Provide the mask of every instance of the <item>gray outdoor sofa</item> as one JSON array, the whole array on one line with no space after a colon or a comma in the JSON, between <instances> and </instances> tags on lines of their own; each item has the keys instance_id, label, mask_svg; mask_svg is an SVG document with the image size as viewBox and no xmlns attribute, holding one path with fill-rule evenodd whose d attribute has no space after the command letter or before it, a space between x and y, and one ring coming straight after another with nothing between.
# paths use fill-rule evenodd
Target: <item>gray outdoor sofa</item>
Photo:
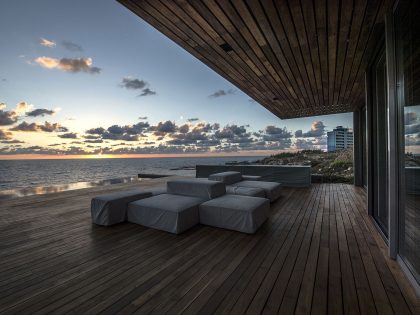
<instances>
[{"instance_id":1,"label":"gray outdoor sofa","mask_svg":"<svg viewBox=\"0 0 420 315\"><path fill-rule=\"evenodd\" d=\"M223 183L202 179L180 179L167 182L167 193L135 201L128 205L127 214L127 218L128 222L139 224L148 227L173 233L179 234L192 227L200 223L199 214L199 205L208 200L225 195L226 191Z\"/></svg>"},{"instance_id":2,"label":"gray outdoor sofa","mask_svg":"<svg viewBox=\"0 0 420 315\"><path fill-rule=\"evenodd\" d=\"M245 179L240 172L230 171L225 172L217 173L209 175L209 180L219 181L227 185L226 189L228 193L232 194L255 197L265 197L272 202L276 201L281 195L282 188L280 183L263 181L257 180L243 180Z\"/></svg>"},{"instance_id":3,"label":"gray outdoor sofa","mask_svg":"<svg viewBox=\"0 0 420 315\"><path fill-rule=\"evenodd\" d=\"M268 199L264 198L227 194L222 196L205 202L200 205L199 208L200 223L206 225L252 234L256 232L261 225L265 222L269 215L270 203Z\"/></svg>"},{"instance_id":4,"label":"gray outdoor sofa","mask_svg":"<svg viewBox=\"0 0 420 315\"><path fill-rule=\"evenodd\" d=\"M127 220L127 205L131 202L161 194L167 189L159 187L142 191L138 190L125 191L97 196L91 200L91 216L93 224L108 226L124 222Z\"/></svg>"},{"instance_id":5,"label":"gray outdoor sofa","mask_svg":"<svg viewBox=\"0 0 420 315\"><path fill-rule=\"evenodd\" d=\"M93 198L91 210L93 223L106 226L126 221L152 228L178 234L183 232L199 223L216 227L248 233L255 233L268 217L269 207L269 200L265 198L226 194L226 186L223 182L204 179L178 179L169 181L168 180L166 190L161 189L141 192L135 191L106 195ZM260 189L254 189L255 195L264 196L264 191Z\"/></svg>"}]
</instances>

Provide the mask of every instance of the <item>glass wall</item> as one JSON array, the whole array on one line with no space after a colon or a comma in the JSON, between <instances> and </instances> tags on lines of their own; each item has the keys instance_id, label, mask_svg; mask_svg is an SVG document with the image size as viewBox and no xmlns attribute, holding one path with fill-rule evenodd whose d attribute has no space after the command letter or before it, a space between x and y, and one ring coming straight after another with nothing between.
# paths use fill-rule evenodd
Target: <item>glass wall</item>
<instances>
[{"instance_id":1,"label":"glass wall","mask_svg":"<svg viewBox=\"0 0 420 315\"><path fill-rule=\"evenodd\" d=\"M399 254L410 269L415 278L419 283L420 265L420 1L401 1L394 14L396 47L398 102L401 112L401 149L400 159L401 163L401 182L400 197L401 203L399 211Z\"/></svg>"}]
</instances>

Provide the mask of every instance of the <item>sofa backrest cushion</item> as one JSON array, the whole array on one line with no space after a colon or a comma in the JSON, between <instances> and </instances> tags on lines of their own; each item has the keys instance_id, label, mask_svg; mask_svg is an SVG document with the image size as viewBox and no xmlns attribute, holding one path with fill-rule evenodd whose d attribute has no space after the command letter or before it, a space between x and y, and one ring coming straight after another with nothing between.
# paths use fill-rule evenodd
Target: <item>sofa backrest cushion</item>
<instances>
[{"instance_id":1,"label":"sofa backrest cushion","mask_svg":"<svg viewBox=\"0 0 420 315\"><path fill-rule=\"evenodd\" d=\"M236 183L242 180L242 176L240 172L230 171L226 171L228 172L224 172L212 174L209 176L209 180L218 181L225 183L223 184L230 185Z\"/></svg>"},{"instance_id":2,"label":"sofa backrest cushion","mask_svg":"<svg viewBox=\"0 0 420 315\"><path fill-rule=\"evenodd\" d=\"M203 179L179 179L175 180L167 181L167 193L170 194L182 195L186 196L199 197L207 200L222 196L222 195L226 194L226 188L225 184L220 182Z\"/></svg>"}]
</instances>

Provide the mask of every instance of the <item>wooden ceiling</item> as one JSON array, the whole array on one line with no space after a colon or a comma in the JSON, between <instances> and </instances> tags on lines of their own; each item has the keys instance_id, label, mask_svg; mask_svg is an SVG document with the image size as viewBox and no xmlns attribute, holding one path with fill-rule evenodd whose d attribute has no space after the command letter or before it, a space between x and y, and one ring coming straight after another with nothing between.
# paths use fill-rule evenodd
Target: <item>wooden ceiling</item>
<instances>
[{"instance_id":1,"label":"wooden ceiling","mask_svg":"<svg viewBox=\"0 0 420 315\"><path fill-rule=\"evenodd\" d=\"M369 44L378 21L382 22L383 5L381 0L277 0L230 0L117 0L132 11L214 70L273 113L282 119L353 111L364 103L364 74L369 56Z\"/></svg>"}]
</instances>

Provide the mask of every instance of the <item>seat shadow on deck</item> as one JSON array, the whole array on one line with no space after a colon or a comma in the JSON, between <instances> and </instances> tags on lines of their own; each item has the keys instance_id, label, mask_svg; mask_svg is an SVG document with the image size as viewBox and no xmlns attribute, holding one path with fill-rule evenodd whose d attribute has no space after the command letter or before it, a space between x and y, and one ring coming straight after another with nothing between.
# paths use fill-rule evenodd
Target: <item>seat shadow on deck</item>
<instances>
[{"instance_id":1,"label":"seat shadow on deck","mask_svg":"<svg viewBox=\"0 0 420 315\"><path fill-rule=\"evenodd\" d=\"M385 257L386 247L366 213L366 196L363 190L350 185L332 184L316 184L307 189L286 189L281 199L272 206L270 218L254 236L203 226L198 226L178 236L127 223L108 228L94 226L90 223L89 200L100 188L9 201L1 208L0 253L0 313L100 312L209 313L269 313L318 312L343 313L351 310L363 313L414 313L419 310L419 302L414 296L397 263ZM116 188L107 187L106 191L127 189L127 184Z\"/></svg>"}]
</instances>

